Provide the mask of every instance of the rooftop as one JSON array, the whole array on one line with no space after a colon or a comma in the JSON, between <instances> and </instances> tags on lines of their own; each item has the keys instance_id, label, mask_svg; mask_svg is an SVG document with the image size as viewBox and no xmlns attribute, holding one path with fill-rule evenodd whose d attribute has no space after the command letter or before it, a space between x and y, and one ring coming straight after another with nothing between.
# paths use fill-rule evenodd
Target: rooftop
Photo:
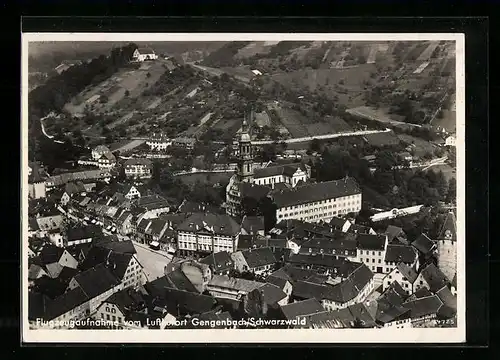
<instances>
[{"instance_id":1,"label":"rooftop","mask_svg":"<svg viewBox=\"0 0 500 360\"><path fill-rule=\"evenodd\" d=\"M276 263L276 260L272 251L270 247L260 247L262 248L250 249L241 252L247 264L250 269L256 268L267 265Z\"/></svg>"},{"instance_id":2,"label":"rooftop","mask_svg":"<svg viewBox=\"0 0 500 360\"><path fill-rule=\"evenodd\" d=\"M213 276L209 283L209 286L221 287L222 288L232 289L245 292L250 292L263 286L265 284L260 282L243 279L238 278L234 278L224 275L213 275Z\"/></svg>"},{"instance_id":3,"label":"rooftop","mask_svg":"<svg viewBox=\"0 0 500 360\"><path fill-rule=\"evenodd\" d=\"M344 178L344 179L318 183L304 185L289 189L282 190L278 192L273 192L274 201L278 208L286 207L308 203L321 201L340 197L353 195L362 193L354 178Z\"/></svg>"},{"instance_id":4,"label":"rooftop","mask_svg":"<svg viewBox=\"0 0 500 360\"><path fill-rule=\"evenodd\" d=\"M395 263L404 262L402 263L410 264L414 263L418 255L416 251L412 246L395 244L388 244L386 250L385 261Z\"/></svg>"},{"instance_id":5,"label":"rooftop","mask_svg":"<svg viewBox=\"0 0 500 360\"><path fill-rule=\"evenodd\" d=\"M358 244L358 248L364 250L376 250L380 251L384 250L387 238L386 235L358 234L356 238Z\"/></svg>"},{"instance_id":6,"label":"rooftop","mask_svg":"<svg viewBox=\"0 0 500 360\"><path fill-rule=\"evenodd\" d=\"M201 232L205 231L211 233L228 236L236 236L240 231L240 226L229 216L225 214L199 213L194 213L188 217L185 221L178 226L177 230L187 232Z\"/></svg>"},{"instance_id":7,"label":"rooftop","mask_svg":"<svg viewBox=\"0 0 500 360\"><path fill-rule=\"evenodd\" d=\"M306 300L300 301L285 305L281 307L282 312L286 319L293 320L297 318L297 317L310 315L322 312L326 311L325 310L319 301L315 299L308 299Z\"/></svg>"}]
</instances>

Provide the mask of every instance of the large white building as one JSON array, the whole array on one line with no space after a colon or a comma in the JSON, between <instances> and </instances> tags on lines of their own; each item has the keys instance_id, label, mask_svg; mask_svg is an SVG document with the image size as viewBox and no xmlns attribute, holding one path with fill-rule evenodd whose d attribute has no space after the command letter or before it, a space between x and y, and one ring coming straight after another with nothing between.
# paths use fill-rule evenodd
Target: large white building
<instances>
[{"instance_id":1,"label":"large white building","mask_svg":"<svg viewBox=\"0 0 500 360\"><path fill-rule=\"evenodd\" d=\"M240 231L240 226L230 216L226 215L210 213L194 213L178 226L177 231L177 244L179 253L185 255L201 255L205 256L210 253L217 253L221 251L226 251L231 254L237 250Z\"/></svg>"},{"instance_id":2,"label":"large white building","mask_svg":"<svg viewBox=\"0 0 500 360\"><path fill-rule=\"evenodd\" d=\"M124 164L125 174L127 177L144 179L142 178L151 178L153 169L153 164L151 160L144 158L133 158L128 160Z\"/></svg>"},{"instance_id":3,"label":"large white building","mask_svg":"<svg viewBox=\"0 0 500 360\"><path fill-rule=\"evenodd\" d=\"M329 221L338 215L342 215L350 213L357 213L361 210L362 202L362 196L360 188L354 179L346 177L344 179L318 183L308 184L292 188L276 191L271 195L277 207L276 214L277 221L293 219L310 222Z\"/></svg>"}]
</instances>

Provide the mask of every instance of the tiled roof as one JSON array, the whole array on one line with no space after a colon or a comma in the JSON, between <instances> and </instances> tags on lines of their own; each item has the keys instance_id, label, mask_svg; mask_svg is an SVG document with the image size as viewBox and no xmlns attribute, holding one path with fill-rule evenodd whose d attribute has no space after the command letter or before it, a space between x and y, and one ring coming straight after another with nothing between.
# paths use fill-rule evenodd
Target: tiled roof
<instances>
[{"instance_id":1,"label":"tiled roof","mask_svg":"<svg viewBox=\"0 0 500 360\"><path fill-rule=\"evenodd\" d=\"M148 55L155 54L155 53L151 48L143 47L142 47L137 49L138 50L140 54L144 55Z\"/></svg>"},{"instance_id":2,"label":"tiled roof","mask_svg":"<svg viewBox=\"0 0 500 360\"><path fill-rule=\"evenodd\" d=\"M225 251L221 251L216 253L213 253L204 258L199 261L202 263L208 265L212 268L212 270L216 272L229 270L233 268L233 262L229 253Z\"/></svg>"},{"instance_id":3,"label":"tiled roof","mask_svg":"<svg viewBox=\"0 0 500 360\"><path fill-rule=\"evenodd\" d=\"M330 221L329 223L333 228L337 230L341 230L344 226L346 222L349 222L345 219L342 219L338 217L333 217Z\"/></svg>"},{"instance_id":4,"label":"tiled roof","mask_svg":"<svg viewBox=\"0 0 500 360\"><path fill-rule=\"evenodd\" d=\"M274 201L278 208L286 207L303 204L341 197L353 195L362 193L354 178L346 178L344 179L303 185L290 189L283 190L278 192L273 192Z\"/></svg>"},{"instance_id":5,"label":"tiled roof","mask_svg":"<svg viewBox=\"0 0 500 360\"><path fill-rule=\"evenodd\" d=\"M387 247L385 257L385 261L388 262L398 263L401 262L408 264L410 264L414 262L418 256L415 249L413 247L406 245L393 244L389 244Z\"/></svg>"},{"instance_id":6,"label":"tiled roof","mask_svg":"<svg viewBox=\"0 0 500 360\"><path fill-rule=\"evenodd\" d=\"M400 236L405 236L405 235L402 228L393 225L389 225L386 230L385 233L388 237L388 241L391 242L397 237Z\"/></svg>"},{"instance_id":7,"label":"tiled roof","mask_svg":"<svg viewBox=\"0 0 500 360\"><path fill-rule=\"evenodd\" d=\"M241 192L241 197L247 197L257 199L261 199L267 197L271 192L271 188L267 186L246 182L243 182L239 184L240 194Z\"/></svg>"},{"instance_id":8,"label":"tiled roof","mask_svg":"<svg viewBox=\"0 0 500 360\"><path fill-rule=\"evenodd\" d=\"M421 274L424 279L428 284L431 292L436 292L449 283L449 281L446 277L438 267L432 263L431 263L421 270Z\"/></svg>"},{"instance_id":9,"label":"tiled roof","mask_svg":"<svg viewBox=\"0 0 500 360\"><path fill-rule=\"evenodd\" d=\"M447 306L452 309L457 310L457 297L451 293L451 291L447 286L443 286L441 289L436 292L436 294L443 303Z\"/></svg>"},{"instance_id":10,"label":"tiled roof","mask_svg":"<svg viewBox=\"0 0 500 360\"><path fill-rule=\"evenodd\" d=\"M136 254L136 250L134 245L132 241L130 240L126 240L124 241L109 241L101 243L98 246L104 249L110 250L114 252L114 253L131 254L131 255Z\"/></svg>"},{"instance_id":11,"label":"tiled roof","mask_svg":"<svg viewBox=\"0 0 500 360\"><path fill-rule=\"evenodd\" d=\"M449 212L446 216L446 217L438 233L438 235L437 239L440 240L446 240L446 239L455 241L457 240L456 233L456 220L455 216L453 212Z\"/></svg>"},{"instance_id":12,"label":"tiled roof","mask_svg":"<svg viewBox=\"0 0 500 360\"><path fill-rule=\"evenodd\" d=\"M340 238L336 239L326 238L316 238L305 241L301 246L300 251L302 253L309 253L309 249L313 250L323 250L325 254L341 254L337 251L342 251L342 255L346 251L356 251L357 247L357 243L356 239L347 236ZM348 235L343 233L341 234ZM333 252L335 249L335 253Z\"/></svg>"},{"instance_id":13,"label":"tiled roof","mask_svg":"<svg viewBox=\"0 0 500 360\"><path fill-rule=\"evenodd\" d=\"M101 179L111 177L110 171L106 170L102 170L91 170L76 172L69 173L65 173L58 175L50 176L46 181L47 184L57 186L63 185L69 182L73 181L91 179Z\"/></svg>"},{"instance_id":14,"label":"tiled roof","mask_svg":"<svg viewBox=\"0 0 500 360\"><path fill-rule=\"evenodd\" d=\"M304 166L301 164L285 164L287 165L270 166L262 168L255 169L254 174L254 178L258 179L259 178L263 178L282 175L289 177L292 177L296 170Z\"/></svg>"},{"instance_id":15,"label":"tiled roof","mask_svg":"<svg viewBox=\"0 0 500 360\"><path fill-rule=\"evenodd\" d=\"M102 231L100 227L95 225L86 225L88 226L83 225L83 226L68 227L66 234L68 241L73 241L82 239L91 238L95 239L95 238L103 235Z\"/></svg>"},{"instance_id":16,"label":"tiled roof","mask_svg":"<svg viewBox=\"0 0 500 360\"><path fill-rule=\"evenodd\" d=\"M272 284L279 287L279 288L283 290L285 286L287 281L290 281L288 280L274 275L270 275L266 278L266 282L270 284Z\"/></svg>"},{"instance_id":17,"label":"tiled roof","mask_svg":"<svg viewBox=\"0 0 500 360\"><path fill-rule=\"evenodd\" d=\"M406 294L398 281L394 281L381 295L377 300L378 304L385 303L388 307L400 306L405 300Z\"/></svg>"},{"instance_id":18,"label":"tiled roof","mask_svg":"<svg viewBox=\"0 0 500 360\"><path fill-rule=\"evenodd\" d=\"M357 224L353 223L355 224L351 224L348 230L346 230L350 233L361 234L370 234L370 233L372 229L368 226Z\"/></svg>"},{"instance_id":19,"label":"tiled roof","mask_svg":"<svg viewBox=\"0 0 500 360\"><path fill-rule=\"evenodd\" d=\"M376 314L372 314L365 304L363 303L357 303L348 307L349 311L350 311L354 318L361 322L362 326L365 327L375 327L376 325L375 318Z\"/></svg>"},{"instance_id":20,"label":"tiled roof","mask_svg":"<svg viewBox=\"0 0 500 360\"><path fill-rule=\"evenodd\" d=\"M213 276L209 283L209 286L213 286L236 290L240 291L249 292L259 288L264 285L264 283L243 279L238 278L234 278L224 275L213 275Z\"/></svg>"},{"instance_id":21,"label":"tiled roof","mask_svg":"<svg viewBox=\"0 0 500 360\"><path fill-rule=\"evenodd\" d=\"M145 305L145 300L140 292L138 292L130 288L127 288L115 293L105 300L106 303L113 304L119 307L122 312L125 316L127 312L141 307Z\"/></svg>"},{"instance_id":22,"label":"tiled roof","mask_svg":"<svg viewBox=\"0 0 500 360\"><path fill-rule=\"evenodd\" d=\"M358 234L356 238L358 243L358 248L364 250L375 250L380 251L384 250L387 237L384 235Z\"/></svg>"},{"instance_id":23,"label":"tiled roof","mask_svg":"<svg viewBox=\"0 0 500 360\"><path fill-rule=\"evenodd\" d=\"M190 292L199 292L196 288L185 274L179 268L165 275L166 282L167 280L168 285L167 287Z\"/></svg>"},{"instance_id":24,"label":"tiled roof","mask_svg":"<svg viewBox=\"0 0 500 360\"><path fill-rule=\"evenodd\" d=\"M82 269L85 270L100 266L107 268L117 279L122 280L125 274L129 264L134 255L130 253L126 253L116 252L105 247L94 247L90 249L90 250L81 266Z\"/></svg>"},{"instance_id":25,"label":"tiled roof","mask_svg":"<svg viewBox=\"0 0 500 360\"><path fill-rule=\"evenodd\" d=\"M51 244L50 244L43 247L38 257L39 257L40 263L43 265L51 264L53 263L57 263L60 259L64 252L64 249Z\"/></svg>"},{"instance_id":26,"label":"tiled roof","mask_svg":"<svg viewBox=\"0 0 500 360\"><path fill-rule=\"evenodd\" d=\"M423 254L426 255L430 253L435 246L435 244L427 235L423 234L421 234L410 244Z\"/></svg>"},{"instance_id":27,"label":"tiled roof","mask_svg":"<svg viewBox=\"0 0 500 360\"><path fill-rule=\"evenodd\" d=\"M133 166L140 165L150 167L152 168L153 164L152 161L146 158L133 158L125 161L124 165L127 167L128 166Z\"/></svg>"},{"instance_id":28,"label":"tiled roof","mask_svg":"<svg viewBox=\"0 0 500 360\"><path fill-rule=\"evenodd\" d=\"M410 310L411 318L413 319L418 318L429 315L437 314L439 310L443 305L443 303L437 295L433 295L428 297L422 298L404 303L402 306Z\"/></svg>"},{"instance_id":29,"label":"tiled roof","mask_svg":"<svg viewBox=\"0 0 500 360\"><path fill-rule=\"evenodd\" d=\"M48 320L52 320L68 312L78 306L81 305L91 299L79 286L74 289L70 290L53 300L47 303L43 318L48 321Z\"/></svg>"},{"instance_id":30,"label":"tiled roof","mask_svg":"<svg viewBox=\"0 0 500 360\"><path fill-rule=\"evenodd\" d=\"M247 264L250 269L257 268L259 267L276 263L276 260L273 253L269 247L261 247L263 248L249 249L241 252Z\"/></svg>"},{"instance_id":31,"label":"tiled roof","mask_svg":"<svg viewBox=\"0 0 500 360\"><path fill-rule=\"evenodd\" d=\"M423 287L421 287L411 295L408 297L407 301L412 301L421 298L428 297L433 295L427 288Z\"/></svg>"},{"instance_id":32,"label":"tiled roof","mask_svg":"<svg viewBox=\"0 0 500 360\"><path fill-rule=\"evenodd\" d=\"M281 310L284 315L286 319L293 320L297 318L297 317L310 315L322 312L326 311L325 310L319 301L315 299L309 299L297 302L281 306Z\"/></svg>"},{"instance_id":33,"label":"tiled roof","mask_svg":"<svg viewBox=\"0 0 500 360\"><path fill-rule=\"evenodd\" d=\"M392 306L386 303L379 303L377 310L376 321L379 323L385 324L400 319L408 318L411 314L411 310L405 307L400 305L396 305Z\"/></svg>"},{"instance_id":34,"label":"tiled roof","mask_svg":"<svg viewBox=\"0 0 500 360\"><path fill-rule=\"evenodd\" d=\"M190 216L181 224L177 228L178 231L193 232L199 232L208 227L210 232L212 230L216 234L230 236L236 236L240 231L240 227L230 216L223 214L197 213Z\"/></svg>"},{"instance_id":35,"label":"tiled roof","mask_svg":"<svg viewBox=\"0 0 500 360\"><path fill-rule=\"evenodd\" d=\"M299 316L299 319L306 318L306 324L304 328L322 329L325 328L331 329L338 328L349 328L354 319L348 308L334 311L328 311L318 312L314 314Z\"/></svg>"},{"instance_id":36,"label":"tiled roof","mask_svg":"<svg viewBox=\"0 0 500 360\"><path fill-rule=\"evenodd\" d=\"M75 276L74 278L77 283L87 296L90 299L94 298L99 295L105 292L118 285L120 282L104 264L99 264L99 265L84 271Z\"/></svg>"},{"instance_id":37,"label":"tiled roof","mask_svg":"<svg viewBox=\"0 0 500 360\"><path fill-rule=\"evenodd\" d=\"M318 254L320 255L295 254L293 254L284 261L293 265L293 264L305 266L309 265L331 269L335 272L341 266L342 266L345 260L339 259L335 256L331 255Z\"/></svg>"},{"instance_id":38,"label":"tiled roof","mask_svg":"<svg viewBox=\"0 0 500 360\"><path fill-rule=\"evenodd\" d=\"M62 279L56 278L54 279L47 276L42 276L34 281L34 289L38 292L45 295L50 299L54 299L61 295L65 293L68 284L60 280Z\"/></svg>"},{"instance_id":39,"label":"tiled roof","mask_svg":"<svg viewBox=\"0 0 500 360\"><path fill-rule=\"evenodd\" d=\"M340 303L344 303L349 301L356 297L365 287L373 278L373 274L367 266L361 263L347 278L347 279L338 284L333 286L331 290L326 294L326 298L334 301Z\"/></svg>"},{"instance_id":40,"label":"tiled roof","mask_svg":"<svg viewBox=\"0 0 500 360\"><path fill-rule=\"evenodd\" d=\"M396 268L397 268L402 275L411 283L414 283L418 276L418 275L414 269L404 263L399 263Z\"/></svg>"},{"instance_id":41,"label":"tiled roof","mask_svg":"<svg viewBox=\"0 0 500 360\"><path fill-rule=\"evenodd\" d=\"M201 314L213 310L217 303L214 297L197 293L174 289L172 288L164 288L164 296L160 299L165 302L167 311L177 317L178 311L182 314Z\"/></svg>"},{"instance_id":42,"label":"tiled roof","mask_svg":"<svg viewBox=\"0 0 500 360\"><path fill-rule=\"evenodd\" d=\"M264 301L269 305L274 305L285 298L286 298L287 295L277 286L272 284L266 283L261 287L259 288L261 292L263 292L264 297Z\"/></svg>"}]
</instances>

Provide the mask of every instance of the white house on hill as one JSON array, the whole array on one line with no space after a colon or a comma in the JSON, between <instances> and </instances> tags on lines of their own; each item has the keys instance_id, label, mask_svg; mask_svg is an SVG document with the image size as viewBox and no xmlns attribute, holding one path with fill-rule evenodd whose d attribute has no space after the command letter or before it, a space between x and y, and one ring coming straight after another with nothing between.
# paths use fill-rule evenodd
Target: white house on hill
<instances>
[{"instance_id":1,"label":"white house on hill","mask_svg":"<svg viewBox=\"0 0 500 360\"><path fill-rule=\"evenodd\" d=\"M147 48L139 48L134 51L134 52L132 57L133 61L144 62L142 61L149 60L154 60L158 59L158 54L157 56L153 49Z\"/></svg>"}]
</instances>

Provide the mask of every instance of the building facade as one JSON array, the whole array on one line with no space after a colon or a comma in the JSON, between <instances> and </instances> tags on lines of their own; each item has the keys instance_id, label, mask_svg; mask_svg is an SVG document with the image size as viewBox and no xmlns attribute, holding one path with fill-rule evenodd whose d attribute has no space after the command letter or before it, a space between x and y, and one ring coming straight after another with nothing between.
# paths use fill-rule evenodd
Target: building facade
<instances>
[{"instance_id":1,"label":"building facade","mask_svg":"<svg viewBox=\"0 0 500 360\"><path fill-rule=\"evenodd\" d=\"M361 191L355 180L351 178L344 178L344 179L319 183L305 185L290 189L286 189L276 192L272 196L277 207L276 214L277 221L294 219L309 222L317 222L321 221L328 222L336 216L351 213L357 213L361 210L362 202L362 196Z\"/></svg>"}]
</instances>

